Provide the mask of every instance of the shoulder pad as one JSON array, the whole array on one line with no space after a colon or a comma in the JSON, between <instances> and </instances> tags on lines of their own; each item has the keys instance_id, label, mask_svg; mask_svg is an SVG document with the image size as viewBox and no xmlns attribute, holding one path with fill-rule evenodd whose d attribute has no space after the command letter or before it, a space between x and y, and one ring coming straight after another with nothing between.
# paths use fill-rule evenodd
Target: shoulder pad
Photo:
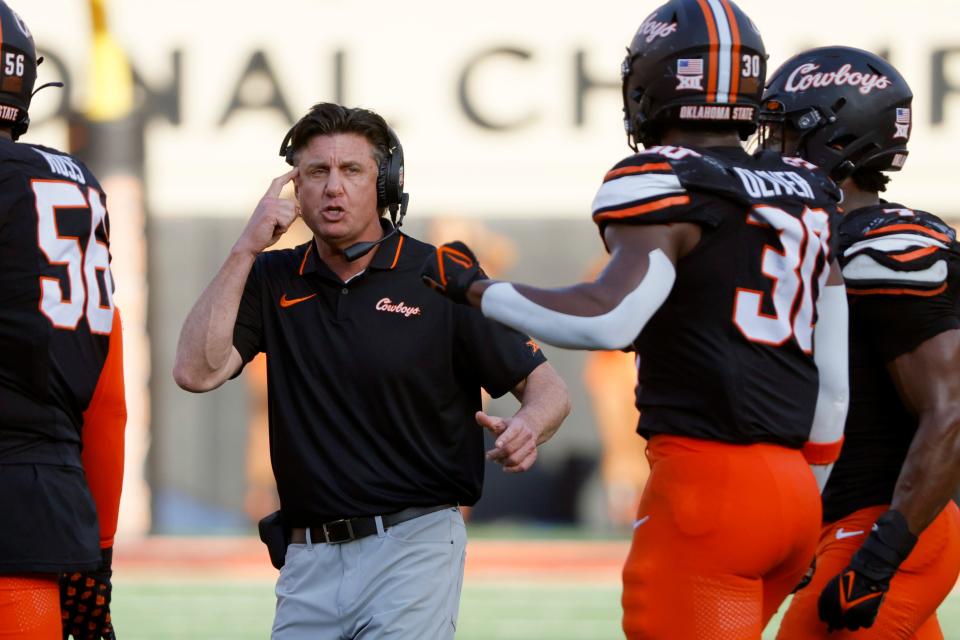
<instances>
[{"instance_id":1,"label":"shoulder pad","mask_svg":"<svg viewBox=\"0 0 960 640\"><path fill-rule=\"evenodd\" d=\"M772 151L762 151L750 156L745 153L741 156L718 153L709 153L689 155L670 161L683 186L690 190L707 192L737 201L748 206L790 200L820 207L834 207L841 199L841 191L829 178L814 165L802 159L784 157Z\"/></svg>"},{"instance_id":2,"label":"shoulder pad","mask_svg":"<svg viewBox=\"0 0 960 640\"><path fill-rule=\"evenodd\" d=\"M955 231L934 215L889 203L860 209L844 216L840 225L840 259L848 292L854 294L890 294L935 295L944 289L949 272L950 263L960 258Z\"/></svg>"},{"instance_id":3,"label":"shoulder pad","mask_svg":"<svg viewBox=\"0 0 960 640\"><path fill-rule=\"evenodd\" d=\"M22 144L24 154L28 156L25 160L34 163L38 163L52 174L85 185L92 186L102 191L98 181L93 174L82 161L70 154L53 148L32 144Z\"/></svg>"},{"instance_id":4,"label":"shoulder pad","mask_svg":"<svg viewBox=\"0 0 960 640\"><path fill-rule=\"evenodd\" d=\"M626 158L615 165L605 176L603 182L594 199L592 206L593 219L598 224L627 219L632 219L656 212L661 212L689 204L691 200L668 159L655 153L643 152Z\"/></svg>"}]
</instances>

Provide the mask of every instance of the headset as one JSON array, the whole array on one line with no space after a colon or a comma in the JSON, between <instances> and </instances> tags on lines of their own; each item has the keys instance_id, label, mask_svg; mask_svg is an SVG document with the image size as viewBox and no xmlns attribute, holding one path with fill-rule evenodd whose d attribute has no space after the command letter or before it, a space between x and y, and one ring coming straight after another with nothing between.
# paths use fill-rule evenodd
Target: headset
<instances>
[{"instance_id":1,"label":"headset","mask_svg":"<svg viewBox=\"0 0 960 640\"><path fill-rule=\"evenodd\" d=\"M360 242L347 247L343 252L348 261L353 261L365 255L378 245L397 234L405 216L410 196L403 191L404 183L404 159L402 147L393 129L387 126L388 144L387 152L379 164L377 178L377 210L388 208L394 228L378 240L373 242ZM294 150L292 144L293 134L298 125L294 125L287 133L282 142L279 155L283 157L289 165L294 166Z\"/></svg>"}]
</instances>

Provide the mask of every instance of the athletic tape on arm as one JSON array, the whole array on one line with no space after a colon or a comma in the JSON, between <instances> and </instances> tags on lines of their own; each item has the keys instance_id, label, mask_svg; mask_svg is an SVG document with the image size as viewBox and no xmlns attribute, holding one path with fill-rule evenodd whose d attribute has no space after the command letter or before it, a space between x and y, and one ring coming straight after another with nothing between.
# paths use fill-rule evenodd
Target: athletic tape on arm
<instances>
[{"instance_id":1,"label":"athletic tape on arm","mask_svg":"<svg viewBox=\"0 0 960 640\"><path fill-rule=\"evenodd\" d=\"M484 315L555 346L574 349L613 350L621 349L631 344L645 325L668 297L676 277L675 267L661 249L650 251L647 272L639 284L613 309L603 315L586 317L567 314L546 308L521 295L510 283L495 283L483 293L481 308Z\"/></svg>"},{"instance_id":2,"label":"athletic tape on arm","mask_svg":"<svg viewBox=\"0 0 960 640\"><path fill-rule=\"evenodd\" d=\"M814 360L818 368L819 386L817 402L809 440L804 449L804 455L813 467L822 491L833 465L839 454L843 439L844 425L849 402L848 334L849 330L847 301L845 286L825 286L817 303L819 317L815 329L815 343Z\"/></svg>"}]
</instances>

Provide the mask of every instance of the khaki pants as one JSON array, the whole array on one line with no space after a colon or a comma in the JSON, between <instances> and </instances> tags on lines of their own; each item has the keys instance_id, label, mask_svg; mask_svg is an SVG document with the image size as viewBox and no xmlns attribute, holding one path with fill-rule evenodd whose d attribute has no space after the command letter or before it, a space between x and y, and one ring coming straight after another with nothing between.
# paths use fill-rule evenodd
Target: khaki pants
<instances>
[{"instance_id":1,"label":"khaki pants","mask_svg":"<svg viewBox=\"0 0 960 640\"><path fill-rule=\"evenodd\" d=\"M288 545L285 564L276 585L277 605L272 634L273 640L412 640L453 638L456 626L465 557L466 531L459 509L451 508L428 514L389 528L383 535L373 535L343 544L306 543Z\"/></svg>"}]
</instances>

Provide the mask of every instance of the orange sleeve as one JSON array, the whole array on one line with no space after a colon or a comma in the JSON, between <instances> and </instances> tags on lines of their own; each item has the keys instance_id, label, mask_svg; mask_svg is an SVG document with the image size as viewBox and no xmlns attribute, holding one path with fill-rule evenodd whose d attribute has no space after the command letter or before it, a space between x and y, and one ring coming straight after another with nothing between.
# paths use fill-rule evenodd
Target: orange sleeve
<instances>
[{"instance_id":1,"label":"orange sleeve","mask_svg":"<svg viewBox=\"0 0 960 640\"><path fill-rule=\"evenodd\" d=\"M124 432L127 418L124 387L122 333L119 310L115 310L109 344L109 350L88 409L84 412L82 461L88 484L96 506L99 520L101 549L111 547L116 532L124 466Z\"/></svg>"}]
</instances>

